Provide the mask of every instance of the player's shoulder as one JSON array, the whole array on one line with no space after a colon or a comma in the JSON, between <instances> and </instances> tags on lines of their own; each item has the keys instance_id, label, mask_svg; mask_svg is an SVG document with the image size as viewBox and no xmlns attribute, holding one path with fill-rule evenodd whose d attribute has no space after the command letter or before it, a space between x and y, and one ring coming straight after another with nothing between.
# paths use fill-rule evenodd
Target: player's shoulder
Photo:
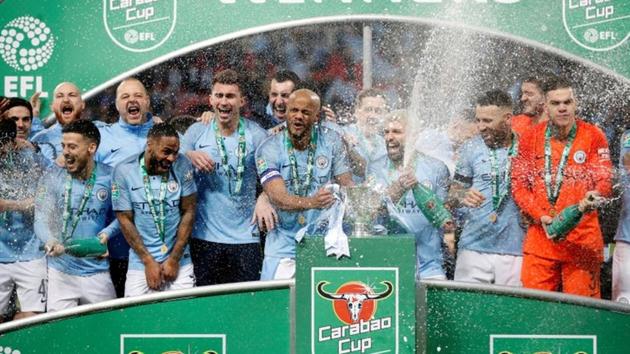
<instances>
[{"instance_id":1,"label":"player's shoulder","mask_svg":"<svg viewBox=\"0 0 630 354\"><path fill-rule=\"evenodd\" d=\"M114 167L113 168L113 176L124 177L129 174L128 173L136 170L139 165L139 153L129 157L123 160Z\"/></svg>"},{"instance_id":2,"label":"player's shoulder","mask_svg":"<svg viewBox=\"0 0 630 354\"><path fill-rule=\"evenodd\" d=\"M114 168L109 165L102 163L98 163L97 166L98 170L98 174L102 176L111 176L113 172Z\"/></svg>"},{"instance_id":3,"label":"player's shoulder","mask_svg":"<svg viewBox=\"0 0 630 354\"><path fill-rule=\"evenodd\" d=\"M587 122L581 119L577 119L576 122L578 128L578 132L581 129L586 132L588 136L599 135L604 136L604 133L602 129L595 124Z\"/></svg>"},{"instance_id":4,"label":"player's shoulder","mask_svg":"<svg viewBox=\"0 0 630 354\"><path fill-rule=\"evenodd\" d=\"M55 133L56 131L60 131L61 130L57 123L54 124L54 125L41 131L34 135L32 139L31 140L38 143L47 142L50 140L51 135Z\"/></svg>"}]
</instances>

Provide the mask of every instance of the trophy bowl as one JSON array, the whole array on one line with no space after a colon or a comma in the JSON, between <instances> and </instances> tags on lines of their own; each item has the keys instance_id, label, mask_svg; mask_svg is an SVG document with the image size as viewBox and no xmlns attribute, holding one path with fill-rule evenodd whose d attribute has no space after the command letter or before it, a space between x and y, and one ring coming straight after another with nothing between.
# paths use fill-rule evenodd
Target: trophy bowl
<instances>
[{"instance_id":1,"label":"trophy bowl","mask_svg":"<svg viewBox=\"0 0 630 354\"><path fill-rule=\"evenodd\" d=\"M382 194L371 187L371 186L362 185L346 188L347 199L346 215L353 224L353 229L352 236L359 237L365 237L373 234L373 227L377 217L378 212L382 205Z\"/></svg>"}]
</instances>

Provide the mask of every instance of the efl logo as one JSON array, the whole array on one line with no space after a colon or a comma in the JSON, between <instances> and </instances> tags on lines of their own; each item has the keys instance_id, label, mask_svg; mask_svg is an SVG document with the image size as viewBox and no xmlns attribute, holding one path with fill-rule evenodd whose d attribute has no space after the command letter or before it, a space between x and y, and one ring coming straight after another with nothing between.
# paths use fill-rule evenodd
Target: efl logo
<instances>
[{"instance_id":1,"label":"efl logo","mask_svg":"<svg viewBox=\"0 0 630 354\"><path fill-rule=\"evenodd\" d=\"M630 38L630 28L627 19L630 15L630 6L627 6L627 0L563 0L563 21L565 29L574 42L586 49L594 51L608 51L620 46Z\"/></svg>"},{"instance_id":2,"label":"efl logo","mask_svg":"<svg viewBox=\"0 0 630 354\"><path fill-rule=\"evenodd\" d=\"M398 268L335 268L313 267L311 271L311 314L312 328L311 335L312 353L364 353L383 352L398 353L399 334L398 323Z\"/></svg>"}]
</instances>

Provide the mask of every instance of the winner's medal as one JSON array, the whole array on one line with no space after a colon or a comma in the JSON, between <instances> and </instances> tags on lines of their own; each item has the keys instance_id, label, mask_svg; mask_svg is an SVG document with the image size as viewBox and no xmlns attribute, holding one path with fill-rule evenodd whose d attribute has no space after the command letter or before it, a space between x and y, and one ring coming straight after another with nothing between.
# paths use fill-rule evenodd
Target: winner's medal
<instances>
[{"instance_id":1,"label":"winner's medal","mask_svg":"<svg viewBox=\"0 0 630 354\"><path fill-rule=\"evenodd\" d=\"M162 242L162 246L160 250L162 254L166 254L168 251L165 241L165 235L166 227L165 222L166 220L164 206L165 203L168 180L168 174L164 174L161 178L159 195L157 201L159 205L159 211L157 211L154 205L154 201L156 201L151 190L149 177L146 169L144 155L140 159L140 172L143 180L145 195L154 223L158 232L159 237Z\"/></svg>"},{"instance_id":2,"label":"winner's medal","mask_svg":"<svg viewBox=\"0 0 630 354\"><path fill-rule=\"evenodd\" d=\"M303 214L299 214L298 219L298 223L301 225L305 225L306 221L305 216Z\"/></svg>"},{"instance_id":3,"label":"winner's medal","mask_svg":"<svg viewBox=\"0 0 630 354\"><path fill-rule=\"evenodd\" d=\"M497 219L498 219L498 215L494 212L493 212L489 215L489 219L491 223L496 223Z\"/></svg>"},{"instance_id":4,"label":"winner's medal","mask_svg":"<svg viewBox=\"0 0 630 354\"><path fill-rule=\"evenodd\" d=\"M492 178L491 182L493 195L492 196L492 201L493 211L489 216L489 221L492 223L496 223L498 219L498 211L509 192L511 187L511 168L512 158L517 154L518 148L518 141L516 136L512 135L512 142L510 147L508 150L507 155L506 172L505 170L503 181L500 180L500 176L497 153L495 149L490 150L491 170ZM503 185L503 190L500 189Z\"/></svg>"}]
</instances>

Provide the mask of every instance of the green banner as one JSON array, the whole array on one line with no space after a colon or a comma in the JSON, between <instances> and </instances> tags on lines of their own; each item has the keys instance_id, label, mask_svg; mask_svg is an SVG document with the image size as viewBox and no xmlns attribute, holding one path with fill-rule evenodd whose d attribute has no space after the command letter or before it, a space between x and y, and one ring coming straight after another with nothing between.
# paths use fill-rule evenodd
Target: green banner
<instances>
[{"instance_id":1,"label":"green banner","mask_svg":"<svg viewBox=\"0 0 630 354\"><path fill-rule=\"evenodd\" d=\"M172 354L180 353L191 354L256 353L288 353L290 349L291 335L289 306L290 292L288 286L286 289L266 290L253 289L247 292L197 297L182 296L178 298L114 308L99 312L90 312L0 334L0 354L71 353Z\"/></svg>"},{"instance_id":2,"label":"green banner","mask_svg":"<svg viewBox=\"0 0 630 354\"><path fill-rule=\"evenodd\" d=\"M421 323L426 353L455 354L466 353L515 354L540 354L544 353L565 354L628 353L628 345L622 340L630 327L630 310L623 305L563 294L543 292L517 288L495 287L460 283L430 282L421 286L423 300L420 304L424 311L426 322Z\"/></svg>"},{"instance_id":3,"label":"green banner","mask_svg":"<svg viewBox=\"0 0 630 354\"><path fill-rule=\"evenodd\" d=\"M5 0L0 2L0 76L2 80L1 95L29 97L34 91L43 91L42 98L47 98L56 84L62 81L74 81L89 96L123 77L187 52L229 39L249 34L312 23L379 20L432 23L442 26L462 27L507 37L580 59L625 78L630 78L630 54L628 43L630 32L630 2L623 0L383 0L376 1L328 0L106 0L98 1L40 0Z\"/></svg>"},{"instance_id":4,"label":"green banner","mask_svg":"<svg viewBox=\"0 0 630 354\"><path fill-rule=\"evenodd\" d=\"M306 238L298 247L296 283L297 308L301 310L296 313L297 353L415 353L415 240L412 236L388 237L350 238L351 258L338 259L325 256L323 238Z\"/></svg>"}]
</instances>

